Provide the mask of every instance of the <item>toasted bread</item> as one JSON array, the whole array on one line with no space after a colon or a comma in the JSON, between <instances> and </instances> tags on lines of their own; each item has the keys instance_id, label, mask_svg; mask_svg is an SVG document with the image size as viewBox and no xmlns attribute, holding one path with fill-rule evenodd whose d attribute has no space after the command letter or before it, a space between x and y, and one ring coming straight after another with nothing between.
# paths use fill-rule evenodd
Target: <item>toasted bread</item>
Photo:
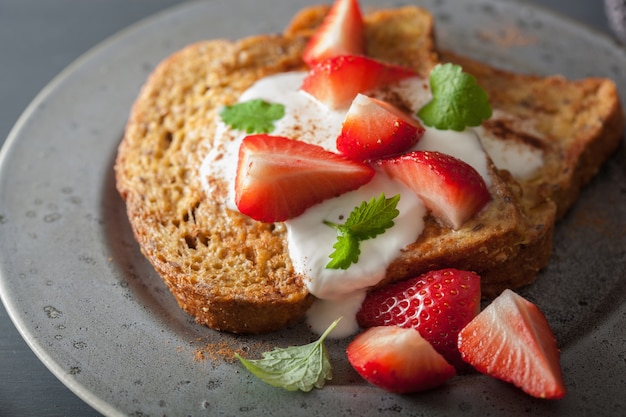
<instances>
[{"instance_id":1,"label":"toasted bread","mask_svg":"<svg viewBox=\"0 0 626 417\"><path fill-rule=\"evenodd\" d=\"M182 308L202 323L212 328L235 332L265 332L281 328L300 319L313 301L300 277L294 274L287 252L283 229L279 225L263 224L231 211L205 194L200 183L199 167L211 144L214 116L221 106L236 100L239 94L259 78L272 73L302 68L300 54L306 42L306 38L274 36L260 36L235 42L216 40L193 44L170 57L157 67L144 86L133 108L115 165L117 186L126 203L128 215L136 238L143 252L164 280Z\"/></svg>"},{"instance_id":2,"label":"toasted bread","mask_svg":"<svg viewBox=\"0 0 626 417\"><path fill-rule=\"evenodd\" d=\"M450 266L479 272L482 279L482 292L485 297L492 297L506 288L516 288L532 282L540 269L546 266L551 255L556 206L547 198L531 207L523 207L523 190L512 176L505 172L499 172L492 166L493 183L490 190L494 199L490 205L456 231L444 227L432 216L427 217L424 231L415 243L408 246L389 267L385 277L377 287L418 275L433 269ZM431 48L433 40L432 26L427 33L413 22L411 15L424 13L423 9L408 7L399 9L375 11L371 16L380 26L367 25L368 54L384 61L413 68L419 73L427 76L434 64L441 62L437 51ZM285 31L290 35L302 34L310 36L321 22L329 7L322 5L300 11ZM386 33L390 28L399 28L398 33Z\"/></svg>"},{"instance_id":3,"label":"toasted bread","mask_svg":"<svg viewBox=\"0 0 626 417\"><path fill-rule=\"evenodd\" d=\"M603 164L617 149L622 141L625 123L624 112L615 84L607 78L588 78L572 81L559 76L542 77L518 74L493 68L469 58L448 52L440 52L441 60L460 64L466 71L474 75L489 95L492 106L500 111L501 117L494 117L484 123L484 127L502 140L522 142L541 151L544 159L543 165L531 178L517 179L523 190L526 203L531 206L547 200L553 201L557 207L556 219L562 218L578 197L582 187L589 182Z\"/></svg>"},{"instance_id":4,"label":"toasted bread","mask_svg":"<svg viewBox=\"0 0 626 417\"><path fill-rule=\"evenodd\" d=\"M215 329L239 333L257 333L277 330L301 320L315 298L306 291L305 278L295 273L288 252L284 225L259 223L226 208L220 195L206 195L200 181L199 166L211 147L216 113L223 105L233 103L253 82L269 74L306 69L300 58L307 41L328 9L322 6L302 10L281 35L253 37L237 41L215 40L192 44L162 62L148 79L134 105L115 165L117 187L126 204L129 219L140 247L174 295L181 307L203 324ZM463 62L492 96L493 106L512 118L489 120L483 128L508 137L529 136L510 120L533 120L545 158L541 176L520 181L508 172L491 166L493 202L456 232L443 227L433 218L427 218L425 232L391 264L381 285L410 277L434 268L453 267L473 270L481 274L484 295L494 295L508 287L516 288L532 281L549 260L555 219L573 203L579 190L620 142L623 117L615 89L608 80L573 82L512 75L463 58L443 54L445 59ZM424 77L439 60L434 44L432 15L416 6L373 12L366 17L368 55L381 60L411 67ZM557 99L563 88L568 90L569 105L565 106ZM545 112L527 106L527 102L545 103ZM581 130L567 127L573 119ZM584 118L572 113L584 109Z\"/></svg>"}]
</instances>

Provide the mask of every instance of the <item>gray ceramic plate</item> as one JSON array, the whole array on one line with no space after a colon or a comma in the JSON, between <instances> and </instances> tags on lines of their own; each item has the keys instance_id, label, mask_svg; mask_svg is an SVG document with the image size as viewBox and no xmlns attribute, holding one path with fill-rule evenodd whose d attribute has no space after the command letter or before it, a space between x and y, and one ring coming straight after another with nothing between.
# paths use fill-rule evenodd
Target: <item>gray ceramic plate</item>
<instances>
[{"instance_id":1,"label":"gray ceramic plate","mask_svg":"<svg viewBox=\"0 0 626 417\"><path fill-rule=\"evenodd\" d=\"M112 165L128 112L139 87L153 66L170 53L195 40L281 31L290 16L307 2L303 1L264 0L255 2L218 0L184 5L139 24L100 45L62 73L36 99L16 125L0 155L0 287L4 304L23 337L55 375L88 403L106 415L398 415L442 416L453 415L621 415L626 407L623 385L626 372L626 213L626 172L623 147L584 191L578 204L557 228L555 253L549 268L542 273L539 281L522 292L544 310L562 347L562 363L569 394L563 401L551 402L532 399L511 386L480 375L459 377L433 392L408 396L389 395L364 383L350 368L343 354L345 340L328 343L337 375L327 387L307 394L283 392L258 381L237 364L224 360L222 353L234 348L255 352L275 345L300 344L314 338L302 325L274 335L252 338L221 335L196 324L179 309L134 242L121 201L114 188ZM596 75L614 78L626 98L626 53L607 39L573 23L532 7L506 1L467 0L462 2L423 0L436 16L440 45L513 69L541 74L562 73L570 77ZM377 6L395 6L402 2L378 1Z\"/></svg>"}]
</instances>

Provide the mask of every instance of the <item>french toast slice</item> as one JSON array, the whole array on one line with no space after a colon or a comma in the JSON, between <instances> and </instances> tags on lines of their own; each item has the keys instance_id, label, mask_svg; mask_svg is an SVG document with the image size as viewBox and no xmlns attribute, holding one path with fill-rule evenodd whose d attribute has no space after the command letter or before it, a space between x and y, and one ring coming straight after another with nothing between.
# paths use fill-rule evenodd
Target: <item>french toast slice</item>
<instances>
[{"instance_id":1,"label":"french toast slice","mask_svg":"<svg viewBox=\"0 0 626 417\"><path fill-rule=\"evenodd\" d=\"M240 333L258 333L279 329L299 320L313 301L300 277L295 275L287 252L284 227L253 221L245 216L228 210L215 196L205 195L200 178L200 165L211 146L217 110L225 104L234 102L243 91L259 78L277 72L302 69L301 53L307 41L304 37L259 36L238 41L214 40L192 44L169 57L156 68L143 87L132 109L124 137L120 145L115 166L117 187L125 202L133 232L144 254L164 280L181 307L201 323L215 329Z\"/></svg>"},{"instance_id":2,"label":"french toast slice","mask_svg":"<svg viewBox=\"0 0 626 417\"><path fill-rule=\"evenodd\" d=\"M131 226L142 251L163 279L181 307L201 323L215 329L239 333L259 333L277 330L301 320L315 298L307 292L303 277L295 274L288 254L285 225L259 223L226 208L221 193L206 195L200 180L200 164L211 148L217 112L223 105L235 102L240 94L256 80L273 73L306 69L300 58L308 39L328 9L323 6L306 9L298 14L281 35L251 37L237 41L213 40L190 45L162 62L145 83L133 107L115 164L117 188L125 201ZM559 204L556 197L566 194L545 192L553 180L519 182L510 173L492 166L492 203L457 231L444 228L433 218L428 218L426 229L418 241L406 248L389 268L383 283L405 279L432 268L455 267L473 270L481 274L484 295L493 295L507 287L518 287L531 282L550 257L553 230ZM366 16L368 55L384 61L410 66L424 77L439 60L434 43L432 15L416 6L374 12ZM577 171L558 185L574 198L583 181L596 171L622 136L608 135L606 125L589 123L585 137L595 140L572 139L565 148L580 146L579 155L585 159L584 165L573 160L557 166ZM474 67L468 64L468 72L474 72L488 92L508 88L508 75L478 63ZM533 111L516 111L515 91L495 97L494 108L530 119ZM618 99L615 105L598 108L597 119L606 121L616 130L624 127ZM533 90L526 99L540 99L545 91ZM609 81L602 99L617 98L616 93L611 94ZM565 120L557 106L554 110L554 120ZM593 100L591 88L587 98L591 117ZM519 131L512 125L509 135Z\"/></svg>"},{"instance_id":3,"label":"french toast slice","mask_svg":"<svg viewBox=\"0 0 626 417\"><path fill-rule=\"evenodd\" d=\"M457 64L477 78L478 82L488 93L495 114L481 126L481 136L498 142L498 146L521 145L542 156L542 164L529 176L516 176L509 172L505 162L497 160L492 191L494 199L488 210L484 210L456 231L445 228L432 217L427 217L425 230L417 241L406 248L387 270L386 278L379 283L379 287L447 265L478 272L481 276L483 297L493 297L506 288L518 288L534 281L539 271L547 265L551 256L555 221L562 217L576 200L582 187L595 175L601 166L616 150L623 138L624 114L615 84L607 78L589 78L572 81L559 76L543 77L512 73L448 51L435 48L436 57L426 61L431 65L432 60ZM381 39L375 43L368 40L368 54L386 61L406 66L415 66L417 61L426 57L413 52L424 41L411 36L412 21L408 18L401 23L394 21L395 25L408 25L400 31L406 35L395 38L384 33L385 27L368 27L368 39ZM331 6L319 5L302 11L294 18L284 33L312 35ZM405 9L381 10L371 14L378 20L397 19L398 13L410 13ZM422 75L423 69L415 68ZM484 144L489 152L489 143Z\"/></svg>"},{"instance_id":4,"label":"french toast slice","mask_svg":"<svg viewBox=\"0 0 626 417\"><path fill-rule=\"evenodd\" d=\"M523 205L523 191L519 184L508 172L499 170L492 164L491 169L492 185L490 189L493 199L489 205L457 230L445 227L432 216L426 216L424 230L416 242L406 247L387 269L385 277L376 288L444 267L454 267L477 272L481 277L481 290L484 297L493 297L506 288L517 288L532 282L540 270L546 266L551 255L556 209L556 205L547 198L531 207ZM413 13L422 13L422 9L407 7L371 12L370 17L382 22L390 21L380 27L367 26L367 54L388 62L413 68L420 74L426 77L433 66L441 62L437 48L430 48L425 57L424 38L414 35L415 26L409 16ZM326 5L319 5L301 11L292 21L284 32L289 35L312 35L330 8ZM396 37L384 32L393 25L401 27L401 35ZM434 33L429 33L429 40L434 43ZM415 65L427 67L425 71Z\"/></svg>"}]
</instances>

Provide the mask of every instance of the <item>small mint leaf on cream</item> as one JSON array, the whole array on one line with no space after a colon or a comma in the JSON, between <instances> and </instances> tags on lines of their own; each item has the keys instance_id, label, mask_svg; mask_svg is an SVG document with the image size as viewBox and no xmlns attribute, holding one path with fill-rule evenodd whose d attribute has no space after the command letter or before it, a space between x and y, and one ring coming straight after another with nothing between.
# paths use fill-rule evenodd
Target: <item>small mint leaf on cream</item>
<instances>
[{"instance_id":1,"label":"small mint leaf on cream","mask_svg":"<svg viewBox=\"0 0 626 417\"><path fill-rule=\"evenodd\" d=\"M331 260L325 267L329 269L347 269L352 264L357 262L360 254L360 242L373 238L383 233L394 225L394 219L400 214L396 207L400 198L399 194L390 198L386 198L383 192L378 198L373 197L369 202L364 201L352 211L344 224L339 224L327 221L323 223L337 230L338 236L337 240L333 247L335 250L330 256Z\"/></svg>"},{"instance_id":2,"label":"small mint leaf on cream","mask_svg":"<svg viewBox=\"0 0 626 417\"><path fill-rule=\"evenodd\" d=\"M276 103L271 103L261 99L255 99L249 101L237 103L236 104L223 107L220 113L223 122L230 127L237 130L243 131L249 134L256 133L269 133L273 131L275 127L274 122L283 118L285 114L284 105Z\"/></svg>"}]
</instances>

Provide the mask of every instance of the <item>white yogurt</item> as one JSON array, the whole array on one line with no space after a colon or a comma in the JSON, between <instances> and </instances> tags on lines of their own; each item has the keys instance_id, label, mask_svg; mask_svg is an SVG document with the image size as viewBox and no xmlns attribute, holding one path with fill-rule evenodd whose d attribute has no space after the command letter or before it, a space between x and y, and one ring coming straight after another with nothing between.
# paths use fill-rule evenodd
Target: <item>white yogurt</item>
<instances>
[{"instance_id":1,"label":"white yogurt","mask_svg":"<svg viewBox=\"0 0 626 417\"><path fill-rule=\"evenodd\" d=\"M372 181L356 190L325 201L310 208L297 218L286 221L289 252L296 272L308 277L306 284L311 294L318 298L306 316L312 329L321 334L339 315L344 317L332 333L332 337L343 337L355 333L358 329L355 316L359 309L367 288L376 284L382 279L388 266L408 244L413 243L423 231L426 209L418 196L400 183L392 180L382 172L377 172ZM270 76L257 82L240 97L240 102L258 98L285 105L285 116L275 124L273 135L289 137L319 145L330 151L336 151L335 143L347 110L339 111L330 110L299 89L306 72L293 72ZM361 242L359 262L350 266L347 270L326 269L338 232L322 222L343 223L353 209L365 201L384 193L387 198L400 194L398 208L400 212L393 227L375 238ZM468 128L465 132L442 131L426 127L426 132L414 149L445 152L467 162L479 172L488 186L492 183L487 167L487 158L476 130ZM215 135L215 145L202 164L201 175L208 192L212 192L211 185L205 180L208 176L222 178L229 186L228 207L237 210L234 200L234 185L239 147L246 133L229 130L220 120ZM395 87L395 92L401 95L415 113L431 98L427 80L416 77L404 80Z\"/></svg>"},{"instance_id":2,"label":"white yogurt","mask_svg":"<svg viewBox=\"0 0 626 417\"><path fill-rule=\"evenodd\" d=\"M332 332L329 337L335 338L348 337L358 332L359 326L355 318L366 295L366 290L360 290L352 293L345 297L339 302L335 300L331 300L317 299L307 312L306 317L311 330L321 335L338 317L342 318Z\"/></svg>"},{"instance_id":3,"label":"white yogurt","mask_svg":"<svg viewBox=\"0 0 626 417\"><path fill-rule=\"evenodd\" d=\"M317 297L328 300L340 300L348 294L377 284L384 276L386 268L399 254L402 249L417 239L423 230L426 210L420 198L397 181L393 181L383 173L377 173L371 181L357 190L323 202L310 208L298 217L285 222L288 232L288 240L290 255L296 270L310 278L307 285L311 293ZM352 265L346 270L325 268L326 264L330 261L329 255L333 252L333 246L337 239L337 233L335 229L323 224L324 219L335 223L343 223L354 208L363 202L379 196L382 191L387 198L401 194L397 207L400 213L394 220L394 226L378 237L361 242L360 247L361 252L358 263Z\"/></svg>"},{"instance_id":4,"label":"white yogurt","mask_svg":"<svg viewBox=\"0 0 626 417\"><path fill-rule=\"evenodd\" d=\"M418 150L436 151L453 156L464 161L475 169L481 176L484 180L487 187L490 187L492 180L488 170L488 161L480 139L473 129L467 129L461 132L453 131L444 131L427 127L423 136L414 148Z\"/></svg>"},{"instance_id":5,"label":"white yogurt","mask_svg":"<svg viewBox=\"0 0 626 417\"><path fill-rule=\"evenodd\" d=\"M288 72L267 77L260 80L243 93L238 101L243 102L255 99L261 99L274 103L283 104L285 108L285 116L275 123L275 129L269 134L291 138L296 137L302 141L319 145L329 150L336 151L335 142L337 134L341 129L342 123L345 117L345 112L328 110L299 89L307 72ZM215 144L204 160L200 172L204 187L211 193L215 192L206 180L208 178L223 178L228 184L233 185L236 174L238 153L239 148L243 139L248 134L240 131L233 131L218 118L215 136ZM230 186L227 205L230 209L237 210L234 200L234 186Z\"/></svg>"},{"instance_id":6,"label":"white yogurt","mask_svg":"<svg viewBox=\"0 0 626 417\"><path fill-rule=\"evenodd\" d=\"M531 178L544 163L542 150L529 144L513 140L503 140L495 136L490 132L481 127L474 128L480 138L483 146L497 168L508 170L516 179L525 180ZM506 119L514 125L516 130L522 132L527 132L530 136L541 137L528 122L520 122L516 121L506 114L499 112L493 116L502 119Z\"/></svg>"}]
</instances>

